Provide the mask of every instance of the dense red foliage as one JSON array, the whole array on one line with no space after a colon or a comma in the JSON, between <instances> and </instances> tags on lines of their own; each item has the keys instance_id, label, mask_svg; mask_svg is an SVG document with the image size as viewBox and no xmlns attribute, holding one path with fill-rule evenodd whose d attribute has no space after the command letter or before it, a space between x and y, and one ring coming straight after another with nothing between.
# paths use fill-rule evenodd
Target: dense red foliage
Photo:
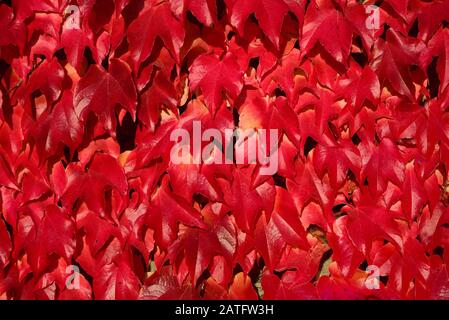
<instances>
[{"instance_id":1,"label":"dense red foliage","mask_svg":"<svg viewBox=\"0 0 449 320\"><path fill-rule=\"evenodd\" d=\"M361 1L349 0L11 0L0 5L0 299L155 299L159 298L250 299L449 299L449 1L399 0ZM170 161L170 134L176 127L191 130L196 119L206 128L279 129L279 171L273 176L260 175L259 165L175 164ZM67 285L69 276L79 276L78 289Z\"/></svg>"}]
</instances>

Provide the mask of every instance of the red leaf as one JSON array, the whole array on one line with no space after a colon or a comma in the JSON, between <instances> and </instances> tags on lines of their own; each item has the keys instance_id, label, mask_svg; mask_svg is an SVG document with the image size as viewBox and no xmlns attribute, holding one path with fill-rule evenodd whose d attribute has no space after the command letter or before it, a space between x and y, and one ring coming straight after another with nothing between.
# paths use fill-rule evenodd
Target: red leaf
<instances>
[{"instance_id":1,"label":"red leaf","mask_svg":"<svg viewBox=\"0 0 449 320\"><path fill-rule=\"evenodd\" d=\"M122 195L126 193L128 185L124 173L123 169L115 159L109 155L97 153L93 157L88 167L83 169L79 165L71 164L67 167L65 175L67 183L61 195L62 201L67 208L71 208L77 199L84 201L90 210L101 214L105 214L106 203L105 202L104 192L113 188L117 190Z\"/></svg>"},{"instance_id":2,"label":"red leaf","mask_svg":"<svg viewBox=\"0 0 449 320\"><path fill-rule=\"evenodd\" d=\"M291 245L307 249L309 246L306 237L306 233L300 219L300 215L296 208L293 200L288 192L282 188L276 187L276 198L272 216L271 219L276 228L273 228L274 232L277 229L281 234L283 239Z\"/></svg>"},{"instance_id":3,"label":"red leaf","mask_svg":"<svg viewBox=\"0 0 449 320\"><path fill-rule=\"evenodd\" d=\"M169 3L152 0L148 5L130 25L128 29L128 38L130 49L131 57L134 63L134 71L138 71L139 66L149 57L153 49L157 37L160 38L175 60L179 61L180 49L184 41L185 32L180 22L176 20L171 11Z\"/></svg>"},{"instance_id":4,"label":"red leaf","mask_svg":"<svg viewBox=\"0 0 449 320\"><path fill-rule=\"evenodd\" d=\"M62 28L61 39L61 45L66 53L68 62L75 67L79 74L82 72L84 66L87 62L84 55L87 48L90 49L92 54L96 57L96 49L93 44L93 36L90 31L88 34L84 28L84 30L80 29L80 26L74 26L72 20L73 18L69 17L65 22ZM75 12L73 15L78 15L80 14ZM98 61L98 58L94 59Z\"/></svg>"},{"instance_id":5,"label":"red leaf","mask_svg":"<svg viewBox=\"0 0 449 320\"><path fill-rule=\"evenodd\" d=\"M64 70L55 58L53 60L45 61L41 63L31 75L25 85L19 89L17 94L19 98L24 101L24 108L27 113L31 115L36 114L35 105L33 107L35 94L40 92L45 98L46 105L44 109L49 109L60 97L62 90L62 85L64 77Z\"/></svg>"},{"instance_id":6,"label":"red leaf","mask_svg":"<svg viewBox=\"0 0 449 320\"><path fill-rule=\"evenodd\" d=\"M280 259L280 256L285 245L285 240L284 240L280 231L277 227L275 223L271 220L267 222L267 217L263 214L260 218L257 224L254 232L256 249L260 252L266 264L270 271L273 271L276 267Z\"/></svg>"},{"instance_id":7,"label":"red leaf","mask_svg":"<svg viewBox=\"0 0 449 320\"><path fill-rule=\"evenodd\" d=\"M367 177L369 189L373 192L377 194L383 191L387 186L388 180L399 186L403 183L405 177L404 172L405 167L397 147L390 139L383 139L377 147L370 145L363 145L363 149L361 149L362 161L365 162L365 159L369 159L365 166L362 169L361 175L363 180ZM369 154L369 158L365 156Z\"/></svg>"},{"instance_id":8,"label":"red leaf","mask_svg":"<svg viewBox=\"0 0 449 320\"><path fill-rule=\"evenodd\" d=\"M373 239L383 239L394 243L401 251L403 247L403 242L399 227L397 223L394 219L395 217L394 212L382 208L358 206L357 208L353 209L349 212L348 219L346 227L348 232L349 237L359 251L366 254L370 251Z\"/></svg>"},{"instance_id":9,"label":"red leaf","mask_svg":"<svg viewBox=\"0 0 449 320\"><path fill-rule=\"evenodd\" d=\"M0 268L3 270L9 263L10 259L10 255L12 248L11 240L5 224L3 220L3 219L0 218Z\"/></svg>"},{"instance_id":10,"label":"red leaf","mask_svg":"<svg viewBox=\"0 0 449 320\"><path fill-rule=\"evenodd\" d=\"M263 209L264 211L270 213L272 210L275 191L271 181L265 182L258 186L253 186L252 174L254 171L254 167L246 167L248 168L235 169L234 176L231 186L227 182L223 187L224 197L227 204L233 212L238 226L244 231L248 232L253 229Z\"/></svg>"},{"instance_id":11,"label":"red leaf","mask_svg":"<svg viewBox=\"0 0 449 320\"><path fill-rule=\"evenodd\" d=\"M329 176L330 184L335 187L341 186L343 184L347 177L349 170L357 177L359 176L361 165L359 152L355 146L350 142L346 140L343 140L338 144L324 137L323 142L317 145L314 152L314 158L313 158L315 167L318 173L322 176L324 172L327 172Z\"/></svg>"},{"instance_id":12,"label":"red leaf","mask_svg":"<svg viewBox=\"0 0 449 320\"><path fill-rule=\"evenodd\" d=\"M169 268L165 267L161 272L160 275L154 275L147 280L146 286L142 290L139 296L139 299L150 300L159 299L163 300L186 299L192 299L191 289L189 285L180 285L177 280L175 276L171 275L167 270Z\"/></svg>"},{"instance_id":13,"label":"red leaf","mask_svg":"<svg viewBox=\"0 0 449 320\"><path fill-rule=\"evenodd\" d=\"M175 111L178 104L177 93L172 83L160 72L158 72L151 87L141 96L140 115L140 120L153 132L160 119L160 112L164 107Z\"/></svg>"},{"instance_id":14,"label":"red leaf","mask_svg":"<svg viewBox=\"0 0 449 320\"><path fill-rule=\"evenodd\" d=\"M371 66L383 83L388 82L399 94L403 95L412 101L415 101L414 91L415 91L410 74L407 67L412 64L418 64L418 53L425 48L419 43L409 43L397 33L389 29L387 32L386 41L379 40L374 48L374 57Z\"/></svg>"},{"instance_id":15,"label":"red leaf","mask_svg":"<svg viewBox=\"0 0 449 320\"><path fill-rule=\"evenodd\" d=\"M94 285L93 287L96 298L102 300L128 300L137 298L140 288L140 282L126 260L122 259L117 263L111 263L104 266L103 268L99 269L94 279Z\"/></svg>"},{"instance_id":16,"label":"red leaf","mask_svg":"<svg viewBox=\"0 0 449 320\"><path fill-rule=\"evenodd\" d=\"M290 9L289 5L294 3L289 1L279 0L281 1L273 0L251 1L239 0L228 0L227 3L231 10L230 23L238 29L239 33L243 35L246 20L251 14L255 15L261 28L265 33L271 42L279 49L279 42L282 25L285 17Z\"/></svg>"},{"instance_id":17,"label":"red leaf","mask_svg":"<svg viewBox=\"0 0 449 320\"><path fill-rule=\"evenodd\" d=\"M352 28L350 24L340 12L328 5L320 7L314 0L309 6L304 19L303 35L300 46L304 51L305 53L309 53L318 42L322 45L327 52L337 61L343 65L347 65L347 59L350 52L352 37Z\"/></svg>"},{"instance_id":18,"label":"red leaf","mask_svg":"<svg viewBox=\"0 0 449 320\"><path fill-rule=\"evenodd\" d=\"M198 0L106 0L96 1L40 0L14 0L0 4L0 299L448 299L449 228L449 46L449 1ZM197 160L199 144L200 162L181 163L175 130L186 130L184 160ZM70 268L79 267L79 290L67 285ZM379 289L369 289L368 280L378 284ZM233 160L222 148L234 149ZM249 147L256 141L256 155Z\"/></svg>"},{"instance_id":19,"label":"red leaf","mask_svg":"<svg viewBox=\"0 0 449 320\"><path fill-rule=\"evenodd\" d=\"M295 273L291 271L285 272L280 280L276 275L271 274L267 274L262 277L262 285L264 290L264 294L263 298L267 300L314 300L318 299L316 288L310 283L305 285L297 283L295 277Z\"/></svg>"},{"instance_id":20,"label":"red leaf","mask_svg":"<svg viewBox=\"0 0 449 320\"><path fill-rule=\"evenodd\" d=\"M165 177L160 188L156 192L151 199L148 211L148 224L155 232L155 238L162 248L167 249L176 238L178 229L177 224L179 222L189 226L193 226L201 228L206 228L206 226L201 219L201 214L197 211L189 206L184 200L169 191L167 176Z\"/></svg>"},{"instance_id":21,"label":"red leaf","mask_svg":"<svg viewBox=\"0 0 449 320\"><path fill-rule=\"evenodd\" d=\"M243 73L240 69L240 67L235 58L230 52L221 59L215 55L203 55L195 60L191 67L189 77L191 90L196 90L197 88L201 88L208 108L214 116L222 103L222 93L226 92L231 98L235 99L242 89L242 80L241 80Z\"/></svg>"},{"instance_id":22,"label":"red leaf","mask_svg":"<svg viewBox=\"0 0 449 320\"><path fill-rule=\"evenodd\" d=\"M46 208L44 215L37 225L36 236L29 251L29 256L30 264L35 272L41 271L46 268L49 261L49 255L54 253L66 259L66 261L70 261L75 251L75 247L76 243L75 238L75 226L73 221L68 217L66 213L54 205L51 205Z\"/></svg>"},{"instance_id":23,"label":"red leaf","mask_svg":"<svg viewBox=\"0 0 449 320\"><path fill-rule=\"evenodd\" d=\"M184 16L188 10L196 17L199 21L207 26L211 26L216 20L216 12L217 10L215 1L207 0L171 0L170 2L173 13L179 18L184 18Z\"/></svg>"},{"instance_id":24,"label":"red leaf","mask_svg":"<svg viewBox=\"0 0 449 320\"><path fill-rule=\"evenodd\" d=\"M421 59L423 59L427 66L432 62L432 57L438 57L437 65L437 69L439 77L440 83L439 91L441 94L449 84L449 33L446 29L442 29L431 39L428 45L428 49L422 55Z\"/></svg>"},{"instance_id":25,"label":"red leaf","mask_svg":"<svg viewBox=\"0 0 449 320\"><path fill-rule=\"evenodd\" d=\"M116 123L115 108L118 103L129 112L133 117L135 116L136 98L135 87L131 77L131 71L127 64L117 59L112 59L110 67L108 72L96 65L91 66L87 74L79 82L75 91L74 100L75 111L78 117L82 120L86 121L89 112L93 112L98 118L105 128L111 132L115 131Z\"/></svg>"},{"instance_id":26,"label":"red leaf","mask_svg":"<svg viewBox=\"0 0 449 320\"><path fill-rule=\"evenodd\" d=\"M73 151L80 143L82 138L83 130L78 118L75 113L73 106L73 97L71 91L65 91L59 103L57 103L52 111L46 110L39 118L30 130L30 135L36 143L39 153L44 157L52 155L61 150L64 145L68 146Z\"/></svg>"}]
</instances>

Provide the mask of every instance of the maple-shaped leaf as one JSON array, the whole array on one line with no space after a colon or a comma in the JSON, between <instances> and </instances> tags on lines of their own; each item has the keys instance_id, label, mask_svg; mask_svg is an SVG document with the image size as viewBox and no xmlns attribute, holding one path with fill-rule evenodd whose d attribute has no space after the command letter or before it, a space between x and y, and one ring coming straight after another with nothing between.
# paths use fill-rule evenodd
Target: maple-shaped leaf
<instances>
[{"instance_id":1,"label":"maple-shaped leaf","mask_svg":"<svg viewBox=\"0 0 449 320\"><path fill-rule=\"evenodd\" d=\"M370 66L377 74L382 85L386 82L390 83L391 87L399 93L412 101L415 101L415 89L412 80L411 74L409 70L409 65L419 65L419 55L420 51L425 49L423 43L416 43L408 41L408 39L403 37L391 29L389 29L386 34L386 41L379 39L374 47L374 56Z\"/></svg>"},{"instance_id":2,"label":"maple-shaped leaf","mask_svg":"<svg viewBox=\"0 0 449 320\"><path fill-rule=\"evenodd\" d=\"M358 206L349 210L348 215L348 219L346 226L349 237L354 244L362 253L367 254L370 250L374 239L383 239L393 242L399 249L403 249L403 242L398 223L393 219L398 217L397 213L387 209L373 206L363 206L363 204L359 204Z\"/></svg>"},{"instance_id":3,"label":"maple-shaped leaf","mask_svg":"<svg viewBox=\"0 0 449 320\"><path fill-rule=\"evenodd\" d=\"M377 76L370 67L366 67L362 70L358 71L355 65L349 68L348 71L349 79L344 79L339 82L339 89L353 107L354 113L357 113L365 102L368 101L376 105L380 97L380 84Z\"/></svg>"},{"instance_id":4,"label":"maple-shaped leaf","mask_svg":"<svg viewBox=\"0 0 449 320\"><path fill-rule=\"evenodd\" d=\"M58 188L61 192L60 196L63 204L68 208L71 208L77 199L84 201L90 210L101 214L105 214L107 205L104 193L108 190L115 189L122 195L126 193L128 186L124 172L118 161L109 155L106 154L96 153L87 168L82 169L79 165L71 163L66 169L64 174L58 175Z\"/></svg>"},{"instance_id":5,"label":"maple-shaped leaf","mask_svg":"<svg viewBox=\"0 0 449 320\"><path fill-rule=\"evenodd\" d=\"M55 39L59 39L59 34L61 30L61 26L63 22L63 18L60 14L54 13L44 13L38 12L40 13L35 13L35 15L31 22L27 25L28 31L28 36L33 38L33 34L44 34Z\"/></svg>"},{"instance_id":6,"label":"maple-shaped leaf","mask_svg":"<svg viewBox=\"0 0 449 320\"><path fill-rule=\"evenodd\" d=\"M176 261L176 256L184 256L185 262L189 270L192 283L195 284L204 271L209 265L212 258L215 254L219 254L219 246L217 237L213 233L197 229L187 229L179 235L177 240L172 244L168 250L168 257L174 256L171 260Z\"/></svg>"},{"instance_id":7,"label":"maple-shaped leaf","mask_svg":"<svg viewBox=\"0 0 449 320\"><path fill-rule=\"evenodd\" d=\"M370 7L368 3L361 5L357 2L350 2L352 3L343 4L342 9L347 20L353 27L356 34L362 41L362 45L369 58L371 58L370 50L375 40L379 38L382 34L384 24L387 24L392 27L402 26L404 24L397 23L397 20L393 19L389 19L389 15L381 8ZM379 20L376 20L378 16Z\"/></svg>"},{"instance_id":8,"label":"maple-shaped leaf","mask_svg":"<svg viewBox=\"0 0 449 320\"><path fill-rule=\"evenodd\" d=\"M134 252L137 250L140 254L137 253L132 256L137 266L142 266L139 261L143 258L147 266L149 262L149 257L155 246L154 235L154 231L149 228L145 223L147 211L147 206L144 204L135 204L138 207L134 209L135 198L134 200L128 208L126 208L121 216L120 223L120 228L121 234L119 238L126 247ZM139 274L144 270L138 269Z\"/></svg>"},{"instance_id":9,"label":"maple-shaped leaf","mask_svg":"<svg viewBox=\"0 0 449 320\"><path fill-rule=\"evenodd\" d=\"M111 263L106 265L99 269L94 277L93 284L93 290L96 298L102 300L128 300L137 299L141 285L139 280L126 259L121 259L116 263Z\"/></svg>"},{"instance_id":10,"label":"maple-shaped leaf","mask_svg":"<svg viewBox=\"0 0 449 320\"><path fill-rule=\"evenodd\" d=\"M170 182L174 189L174 192L183 197L188 202L192 203L194 194L202 194L212 201L216 201L219 199L219 195L212 184L208 180L206 176L200 172L200 166L195 164L178 164L176 165L170 164L168 170L170 178Z\"/></svg>"},{"instance_id":11,"label":"maple-shaped leaf","mask_svg":"<svg viewBox=\"0 0 449 320\"><path fill-rule=\"evenodd\" d=\"M374 256L373 263L379 267L381 274L389 274L389 279L388 286L399 292L402 298L406 298L408 292L412 293L414 292L409 289L416 286L412 283L420 282L425 283L429 276L430 271L429 258L427 257L424 249L418 240L406 237L404 244L404 252L402 253L397 251L393 245L389 243L379 249Z\"/></svg>"},{"instance_id":12,"label":"maple-shaped leaf","mask_svg":"<svg viewBox=\"0 0 449 320\"><path fill-rule=\"evenodd\" d=\"M441 98L431 100L429 104L427 104L425 108L420 110L421 112L415 115L417 117L409 117L408 122L412 121L411 126L415 126L418 134L415 134L415 138L418 146L422 153L428 158L434 152L438 145L443 149L449 145L449 116L445 110L449 96L447 94L446 97L442 96Z\"/></svg>"},{"instance_id":13,"label":"maple-shaped leaf","mask_svg":"<svg viewBox=\"0 0 449 320\"><path fill-rule=\"evenodd\" d=\"M211 0L170 0L171 8L173 12L178 19L182 19L188 10L199 20L199 21L207 26L211 26L216 20L217 10L217 6L215 1Z\"/></svg>"},{"instance_id":14,"label":"maple-shaped leaf","mask_svg":"<svg viewBox=\"0 0 449 320\"><path fill-rule=\"evenodd\" d=\"M270 271L274 271L280 259L282 251L286 243L284 239L282 234L272 219L271 218L268 222L265 214L262 214L256 226L254 233L255 241L255 245L256 249L260 252L266 264Z\"/></svg>"},{"instance_id":15,"label":"maple-shaped leaf","mask_svg":"<svg viewBox=\"0 0 449 320\"><path fill-rule=\"evenodd\" d=\"M306 233L300 219L300 215L291 196L285 189L276 186L276 198L272 216L271 215L271 220L281 234L284 240L293 246L300 247L306 249L309 247L306 237Z\"/></svg>"},{"instance_id":16,"label":"maple-shaped leaf","mask_svg":"<svg viewBox=\"0 0 449 320\"><path fill-rule=\"evenodd\" d=\"M271 213L274 203L275 189L271 180L264 182L260 185L254 185L252 175L254 171L254 165L246 168L236 169L234 171L234 176L231 184L223 184L224 199L226 203L231 209L238 225L241 229L248 232L254 228L263 209L266 212Z\"/></svg>"},{"instance_id":17,"label":"maple-shaped leaf","mask_svg":"<svg viewBox=\"0 0 449 320\"><path fill-rule=\"evenodd\" d=\"M165 80L165 82L169 81L171 86L175 87L178 85L178 81L181 81L181 76L184 80L188 75L181 74L177 77L174 77L174 70L177 67L176 60L173 58L168 49L159 46L159 41L157 41L156 44L157 45L155 51L145 62L142 66L140 72L136 76L136 86L139 91L145 91L147 88L151 90L152 84L151 86L152 81L156 80L156 76L162 76ZM134 71L135 74L138 71ZM158 79L163 81L164 79ZM166 84L163 85L165 88ZM161 73L161 75L157 74Z\"/></svg>"},{"instance_id":18,"label":"maple-shaped leaf","mask_svg":"<svg viewBox=\"0 0 449 320\"><path fill-rule=\"evenodd\" d=\"M128 65L124 62L118 59L111 59L111 61L108 72L96 65L92 65L85 76L79 82L76 88L74 96L74 105L77 116L84 122L87 118L89 113L92 112L98 117L104 128L110 131L112 135L115 135L114 131L116 124L116 117L115 113L117 104L125 108L134 118L136 105L136 90L131 75L131 71Z\"/></svg>"},{"instance_id":19,"label":"maple-shaped leaf","mask_svg":"<svg viewBox=\"0 0 449 320\"><path fill-rule=\"evenodd\" d=\"M380 193L385 190L385 189L389 180L398 186L400 186L404 180L404 171L405 167L398 149L397 145L393 143L390 139L384 138L378 146L371 145L367 144L366 147L363 143L361 146L362 166L363 164L361 175L363 182L367 177L369 189L376 194Z\"/></svg>"},{"instance_id":20,"label":"maple-shaped leaf","mask_svg":"<svg viewBox=\"0 0 449 320\"><path fill-rule=\"evenodd\" d=\"M292 171L289 169L294 166L294 162L299 153L299 149L294 146L285 136L281 141L279 146L278 157L278 169L277 174L282 177L292 179L297 173Z\"/></svg>"},{"instance_id":21,"label":"maple-shaped leaf","mask_svg":"<svg viewBox=\"0 0 449 320\"><path fill-rule=\"evenodd\" d=\"M24 138L22 127L22 119L24 110L18 106L13 109L13 110L9 110L9 105L5 102L3 106L3 112L7 119L1 121L0 128L0 158L6 159L5 166L10 167L14 163L16 158L19 154ZM10 115L9 111L13 111Z\"/></svg>"},{"instance_id":22,"label":"maple-shaped leaf","mask_svg":"<svg viewBox=\"0 0 449 320\"><path fill-rule=\"evenodd\" d=\"M162 159L168 163L172 147L175 142L169 142L171 133L176 127L179 122L175 119L169 119L160 124L155 132L151 132L151 131L143 133L141 137L136 137L136 144L138 144L137 148L128 156L126 166L130 170L140 169L150 164L157 159Z\"/></svg>"},{"instance_id":23,"label":"maple-shaped leaf","mask_svg":"<svg viewBox=\"0 0 449 320\"><path fill-rule=\"evenodd\" d=\"M300 46L304 53L309 53L318 42L322 45L327 52L337 61L342 64L346 65L351 46L353 33L352 26L346 19L341 12L337 10L327 3L326 5L321 5L327 2L320 2L321 8L314 0L308 7L304 20L304 24L302 32L302 38L300 42Z\"/></svg>"},{"instance_id":24,"label":"maple-shaped leaf","mask_svg":"<svg viewBox=\"0 0 449 320\"><path fill-rule=\"evenodd\" d=\"M86 241L89 246L91 253L95 256L100 249L104 246L107 241L111 239L111 237L119 237L120 233L118 227L111 222L104 219L97 214L91 211L86 211L88 212L83 212L77 215L77 229L79 230L84 229L86 236Z\"/></svg>"},{"instance_id":25,"label":"maple-shaped leaf","mask_svg":"<svg viewBox=\"0 0 449 320\"><path fill-rule=\"evenodd\" d=\"M325 90L320 89L316 92L317 96L314 95L305 101L305 105L300 108L306 109L299 116L299 125L301 136L303 136L301 148L303 147L308 137L313 138L315 141L320 142L322 138L323 134L334 135L328 123L334 120L341 112L342 104L335 100L335 95Z\"/></svg>"},{"instance_id":26,"label":"maple-shaped leaf","mask_svg":"<svg viewBox=\"0 0 449 320\"><path fill-rule=\"evenodd\" d=\"M447 29L441 29L431 39L428 44L428 48L422 54L421 58L427 67L432 61L432 57L438 57L437 66L436 66L439 77L440 86L439 87L439 91L441 94L449 84L449 33Z\"/></svg>"},{"instance_id":27,"label":"maple-shaped leaf","mask_svg":"<svg viewBox=\"0 0 449 320\"><path fill-rule=\"evenodd\" d=\"M169 190L168 178L166 175L156 193L151 197L147 218L148 224L155 232L154 236L156 240L163 249L167 248L176 238L178 230L178 221L186 225L205 229L206 227L201 218L201 214L196 210L188 205L186 201Z\"/></svg>"},{"instance_id":28,"label":"maple-shaped leaf","mask_svg":"<svg viewBox=\"0 0 449 320\"><path fill-rule=\"evenodd\" d=\"M138 71L140 66L150 55L153 49L156 39L160 38L175 60L179 61L180 49L184 41L185 31L180 21L175 18L171 10L169 2L163 1L152 0L149 4L129 26L127 33L130 49L131 58L134 63L134 71Z\"/></svg>"},{"instance_id":29,"label":"maple-shaped leaf","mask_svg":"<svg viewBox=\"0 0 449 320\"><path fill-rule=\"evenodd\" d=\"M24 102L24 108L27 113L31 115L36 115L37 113L34 106L34 98L36 93L41 93L45 99L46 105L43 107L47 108L51 107L60 97L62 90L64 75L64 70L55 57L50 61L45 60L36 67L27 80L26 85L19 88L16 93L17 97Z\"/></svg>"},{"instance_id":30,"label":"maple-shaped leaf","mask_svg":"<svg viewBox=\"0 0 449 320\"><path fill-rule=\"evenodd\" d=\"M19 255L16 253L21 251L26 250L27 246L29 246L31 240L31 245L32 247L32 242L35 238L36 234L36 229L35 224L31 216L27 215L23 215L23 216L16 218L16 221L14 221L17 225L14 231L14 249L13 256L15 257ZM29 267L30 271L31 273L31 267Z\"/></svg>"},{"instance_id":31,"label":"maple-shaped leaf","mask_svg":"<svg viewBox=\"0 0 449 320\"><path fill-rule=\"evenodd\" d=\"M330 183L331 185L337 187L342 185L346 179L349 169L357 178L360 172L361 166L360 154L358 150L351 141L342 140L338 143L336 143L329 138L325 139L315 147L313 161L318 174L322 176L324 172L328 172Z\"/></svg>"},{"instance_id":32,"label":"maple-shaped leaf","mask_svg":"<svg viewBox=\"0 0 449 320\"><path fill-rule=\"evenodd\" d=\"M326 256L325 254L330 250L329 246L324 239L324 235L319 228L314 229L310 227L308 236L309 248L306 250L293 247L287 244L282 254L278 267L278 271L292 270L296 270L296 279L298 283L304 284L313 280L313 279L320 270L320 265Z\"/></svg>"},{"instance_id":33,"label":"maple-shaped leaf","mask_svg":"<svg viewBox=\"0 0 449 320\"><path fill-rule=\"evenodd\" d=\"M391 263L395 266L401 268L401 264L402 264L402 276L403 292L405 292L409 283L409 279L415 278L415 281L423 282L425 283L429 276L430 270L430 266L429 259L422 244L416 239L412 238L407 238L404 242L404 253L402 257L403 261L402 263ZM395 275L395 272L391 273Z\"/></svg>"},{"instance_id":34,"label":"maple-shaped leaf","mask_svg":"<svg viewBox=\"0 0 449 320\"><path fill-rule=\"evenodd\" d=\"M286 134L290 141L292 141L299 148L300 135L298 118L293 109L289 106L288 101L285 97L279 97L273 100L267 97L262 97L260 92L252 93L248 91L248 100L240 107L239 126L242 130L251 129L264 129L268 130L272 129L276 129Z\"/></svg>"},{"instance_id":35,"label":"maple-shaped leaf","mask_svg":"<svg viewBox=\"0 0 449 320\"><path fill-rule=\"evenodd\" d=\"M298 210L302 210L309 202L313 201L319 203L325 208L329 206L332 197L333 191L328 183L323 179L319 178L311 162L307 161L305 164L298 160L297 159L296 164L297 175L294 180L288 179L287 182L287 188L292 195L298 209Z\"/></svg>"},{"instance_id":36,"label":"maple-shaped leaf","mask_svg":"<svg viewBox=\"0 0 449 320\"><path fill-rule=\"evenodd\" d=\"M139 111L139 119L153 132L160 119L160 113L163 108L167 108L174 111L178 105L178 98L177 93L173 84L162 72L158 72L153 81L153 83L149 89L141 96L141 101Z\"/></svg>"},{"instance_id":37,"label":"maple-shaped leaf","mask_svg":"<svg viewBox=\"0 0 449 320\"><path fill-rule=\"evenodd\" d=\"M76 262L91 276L95 276L99 269L106 265L116 262L118 262L123 255L129 253L125 250L124 252L120 239L112 237L95 255L90 251L90 247L86 240L86 237L80 237L79 242L80 246L77 251L76 258ZM83 231L85 230L81 229L79 230Z\"/></svg>"},{"instance_id":38,"label":"maple-shaped leaf","mask_svg":"<svg viewBox=\"0 0 449 320\"><path fill-rule=\"evenodd\" d=\"M304 72L299 64L301 56L300 50L293 48L290 52L278 60L273 57L274 61L266 68L266 75L260 76L261 80L260 87L267 93L274 91L275 94L276 89L282 89L289 101L293 104L295 104L298 98L299 92L298 88L305 84L299 80ZM258 72L264 70L258 67ZM262 56L258 59L262 61ZM266 52L267 56L269 51Z\"/></svg>"},{"instance_id":39,"label":"maple-shaped leaf","mask_svg":"<svg viewBox=\"0 0 449 320\"><path fill-rule=\"evenodd\" d=\"M54 205L49 205L46 209L44 214L37 226L35 238L32 243L29 252L28 252L30 264L35 272L41 271L46 268L51 254L56 254L68 261L70 261L75 251L76 240L75 239L75 223L68 217L66 212Z\"/></svg>"},{"instance_id":40,"label":"maple-shaped leaf","mask_svg":"<svg viewBox=\"0 0 449 320\"><path fill-rule=\"evenodd\" d=\"M237 98L243 88L242 79L243 73L236 59L232 53L228 53L221 59L216 55L202 55L195 60L190 68L189 81L190 90L196 90L197 88L201 88L207 106L211 113L211 114L215 115L223 100L222 96L225 92L233 99Z\"/></svg>"},{"instance_id":41,"label":"maple-shaped leaf","mask_svg":"<svg viewBox=\"0 0 449 320\"><path fill-rule=\"evenodd\" d=\"M254 249L254 241L253 236L248 233L246 233L237 228L238 232L238 243L236 256L234 261L238 261L242 268L245 273L249 273L254 266L256 262L257 257L257 253Z\"/></svg>"},{"instance_id":42,"label":"maple-shaped leaf","mask_svg":"<svg viewBox=\"0 0 449 320\"><path fill-rule=\"evenodd\" d=\"M87 62L85 59L85 51L88 47L96 60L98 60L97 55L97 51L93 43L93 36L91 32L86 32L86 29L80 29L82 28L71 21L73 20L70 16L63 24L60 43L66 53L68 62L80 73ZM79 15L79 13L72 13L75 15Z\"/></svg>"},{"instance_id":43,"label":"maple-shaped leaf","mask_svg":"<svg viewBox=\"0 0 449 320\"><path fill-rule=\"evenodd\" d=\"M88 146L83 148L79 150L78 154L79 164L85 167L90 163L93 157L97 153L101 153L108 154L112 157L117 159L121 164L120 159L120 145L111 137L105 139L98 139L91 142Z\"/></svg>"},{"instance_id":44,"label":"maple-shaped leaf","mask_svg":"<svg viewBox=\"0 0 449 320\"><path fill-rule=\"evenodd\" d=\"M61 150L64 145L68 146L73 151L81 141L82 137L82 127L75 113L73 105L73 94L69 91L64 91L60 101L56 104L52 111L47 110L40 116L38 120L27 133L33 140L35 142L39 152L43 156L47 156L52 155Z\"/></svg>"},{"instance_id":45,"label":"maple-shaped leaf","mask_svg":"<svg viewBox=\"0 0 449 320\"><path fill-rule=\"evenodd\" d=\"M297 14L302 11L304 4L302 1L266 0L256 1L258 0L225 0L230 10L230 23L237 28L239 34L243 35L246 21L251 14L254 14L258 22L260 27L271 42L279 49L281 32L284 19L289 10Z\"/></svg>"}]
</instances>

